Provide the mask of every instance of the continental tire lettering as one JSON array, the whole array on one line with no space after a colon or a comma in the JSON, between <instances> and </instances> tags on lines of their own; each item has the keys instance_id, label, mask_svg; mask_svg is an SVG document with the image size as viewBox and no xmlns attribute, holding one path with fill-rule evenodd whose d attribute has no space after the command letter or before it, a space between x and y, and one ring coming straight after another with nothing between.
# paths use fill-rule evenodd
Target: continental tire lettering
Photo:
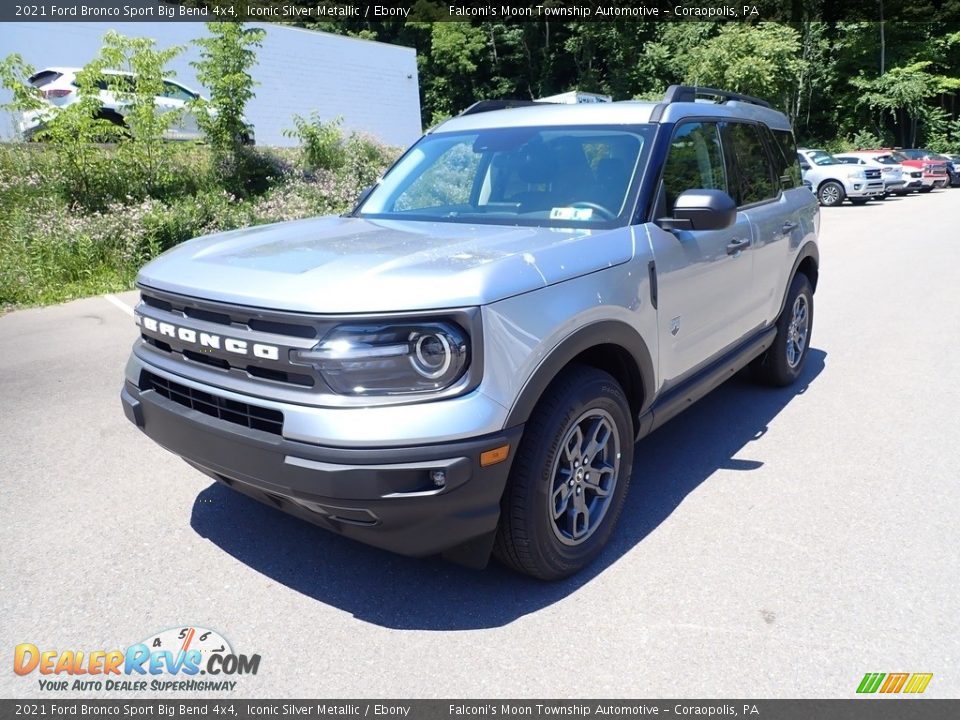
<instances>
[{"instance_id":1,"label":"continental tire lettering","mask_svg":"<svg viewBox=\"0 0 960 720\"><path fill-rule=\"evenodd\" d=\"M215 652L207 661L206 672L211 675L255 675L258 670L261 657L258 653L251 656L230 654L224 655Z\"/></svg>"}]
</instances>

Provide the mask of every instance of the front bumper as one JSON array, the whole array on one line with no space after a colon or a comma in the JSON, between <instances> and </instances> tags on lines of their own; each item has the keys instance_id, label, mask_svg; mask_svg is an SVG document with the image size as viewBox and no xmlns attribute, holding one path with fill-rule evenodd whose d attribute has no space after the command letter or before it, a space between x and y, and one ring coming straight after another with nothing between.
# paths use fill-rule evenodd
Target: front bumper
<instances>
[{"instance_id":1,"label":"front bumper","mask_svg":"<svg viewBox=\"0 0 960 720\"><path fill-rule=\"evenodd\" d=\"M485 562L499 518L500 501L523 426L469 440L401 448L333 448L292 440L263 430L253 429L205 414L160 395L155 389L142 390L128 380L120 393L125 415L150 438L214 479L256 499L332 531L376 547L411 556L426 556L465 547L469 556L460 560L478 566ZM480 453L509 444L507 460L481 468ZM438 488L433 478L436 471L443 471L445 484Z\"/></svg>"},{"instance_id":2,"label":"front bumper","mask_svg":"<svg viewBox=\"0 0 960 720\"><path fill-rule=\"evenodd\" d=\"M857 198L864 197L877 197L881 196L886 192L884 184L882 180L862 181L848 181L845 188L847 197Z\"/></svg>"}]
</instances>

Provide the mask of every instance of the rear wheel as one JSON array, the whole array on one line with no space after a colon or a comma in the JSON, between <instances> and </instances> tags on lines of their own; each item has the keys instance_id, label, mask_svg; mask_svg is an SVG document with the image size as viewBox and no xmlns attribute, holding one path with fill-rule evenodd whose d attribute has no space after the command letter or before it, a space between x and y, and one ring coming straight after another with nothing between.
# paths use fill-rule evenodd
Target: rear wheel
<instances>
[{"instance_id":1,"label":"rear wheel","mask_svg":"<svg viewBox=\"0 0 960 720\"><path fill-rule=\"evenodd\" d=\"M752 366L758 379L767 384L781 387L789 385L796 381L802 372L808 353L813 320L813 289L806 275L798 273L792 281L784 309L777 321L777 335L771 347L753 362Z\"/></svg>"},{"instance_id":2,"label":"rear wheel","mask_svg":"<svg viewBox=\"0 0 960 720\"><path fill-rule=\"evenodd\" d=\"M617 381L610 375L593 367L571 366L552 383L531 416L516 455L503 501L494 553L506 566L543 580L556 580L572 575L593 561L607 543L622 512L629 484L633 455L633 432L629 404Z\"/></svg>"},{"instance_id":3,"label":"rear wheel","mask_svg":"<svg viewBox=\"0 0 960 720\"><path fill-rule=\"evenodd\" d=\"M833 206L840 205L843 201L845 197L845 191L843 187L839 182L830 180L823 183L818 190L818 199L822 206Z\"/></svg>"}]
</instances>

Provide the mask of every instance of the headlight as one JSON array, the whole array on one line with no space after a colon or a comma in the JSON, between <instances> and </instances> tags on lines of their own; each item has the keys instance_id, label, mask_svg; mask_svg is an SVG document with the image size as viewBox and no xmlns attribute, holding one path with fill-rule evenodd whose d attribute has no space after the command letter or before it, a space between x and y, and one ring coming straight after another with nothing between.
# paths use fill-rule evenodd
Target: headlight
<instances>
[{"instance_id":1,"label":"headlight","mask_svg":"<svg viewBox=\"0 0 960 720\"><path fill-rule=\"evenodd\" d=\"M864 170L856 170L851 173L848 177L852 179L864 180L866 177Z\"/></svg>"},{"instance_id":2,"label":"headlight","mask_svg":"<svg viewBox=\"0 0 960 720\"><path fill-rule=\"evenodd\" d=\"M358 396L389 395L436 392L446 389L462 378L469 364L469 345L466 333L454 323L445 322L344 325L334 328L312 350L292 350L293 360L315 366L329 386L338 394Z\"/></svg>"}]
</instances>

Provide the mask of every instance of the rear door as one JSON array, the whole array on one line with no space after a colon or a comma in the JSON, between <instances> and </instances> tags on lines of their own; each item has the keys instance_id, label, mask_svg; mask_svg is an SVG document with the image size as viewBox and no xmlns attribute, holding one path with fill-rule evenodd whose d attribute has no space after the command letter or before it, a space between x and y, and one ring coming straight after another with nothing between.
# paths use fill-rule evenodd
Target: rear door
<instances>
[{"instance_id":1,"label":"rear door","mask_svg":"<svg viewBox=\"0 0 960 720\"><path fill-rule=\"evenodd\" d=\"M746 318L752 280L751 227L747 216L741 212L732 226L723 230L705 231L678 230L669 232L652 223L648 225L656 266L658 289L658 316L661 375L666 388L677 383L737 343L747 332L749 323ZM728 168L725 162L718 122L710 120L688 120L677 124L673 133L658 192L655 215L669 218L676 199L683 191L693 189L718 189L729 193Z\"/></svg>"}]
</instances>

